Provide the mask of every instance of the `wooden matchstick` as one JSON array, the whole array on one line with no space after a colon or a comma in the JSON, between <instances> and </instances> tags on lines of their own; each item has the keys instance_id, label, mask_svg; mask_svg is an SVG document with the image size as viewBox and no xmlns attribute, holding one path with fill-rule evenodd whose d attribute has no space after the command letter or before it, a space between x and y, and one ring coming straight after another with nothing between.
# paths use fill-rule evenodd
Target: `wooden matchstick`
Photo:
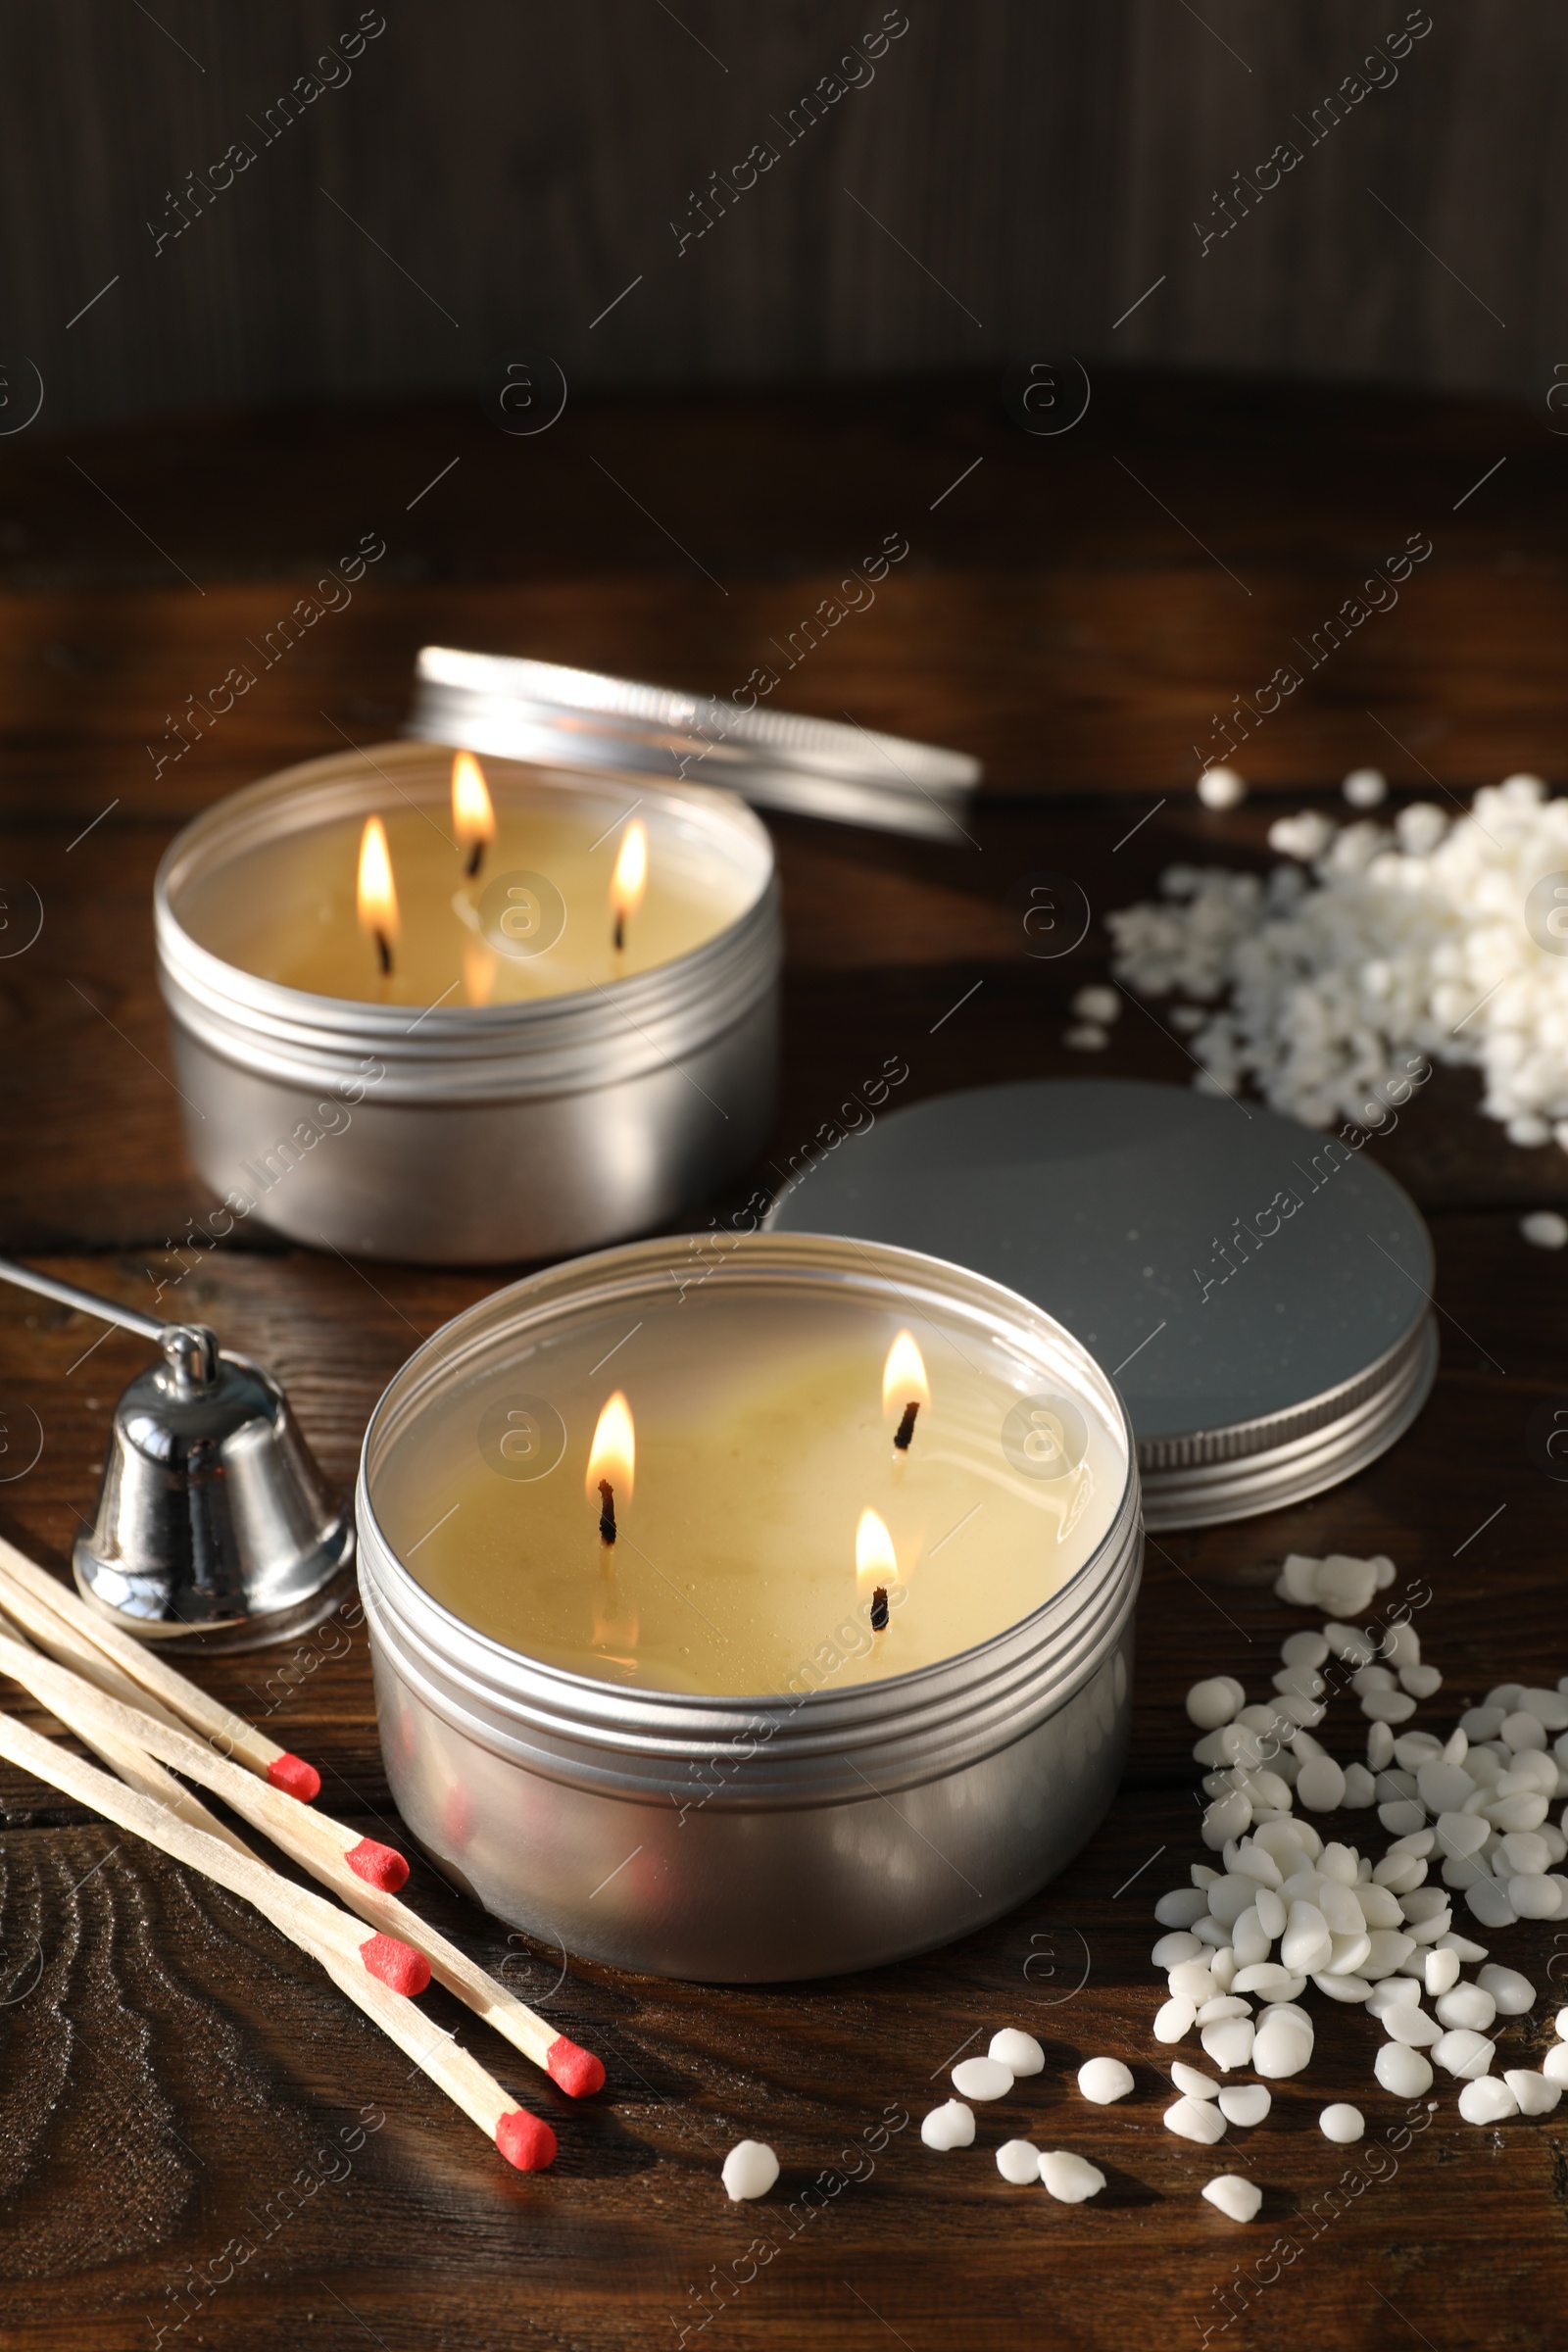
<instances>
[{"instance_id":1,"label":"wooden matchstick","mask_svg":"<svg viewBox=\"0 0 1568 2352\"><path fill-rule=\"evenodd\" d=\"M219 1794L382 1934L420 1952L439 1981L572 2096L588 2096L603 2086L606 2072L600 2060L558 2031L405 1905L394 1894L408 1878L408 1863L394 1849L357 1836L354 1830L273 1788L173 1727L139 1712L136 1697L124 1702L72 1671L73 1661L51 1662L0 1634L0 1671L14 1679L94 1745L100 1733L117 1744L109 1760L120 1770L119 1748L128 1744Z\"/></svg>"},{"instance_id":2,"label":"wooden matchstick","mask_svg":"<svg viewBox=\"0 0 1568 2352\"><path fill-rule=\"evenodd\" d=\"M556 2136L541 2120L516 2107L500 2084L401 1997L411 1987L399 1981L395 1955L370 1950L393 1940L379 1936L358 1945L354 1924L320 1897L296 1887L247 1852L213 1837L162 1804L108 1776L0 1710L0 1753L37 1779L219 1883L249 1902L302 1949L318 1960L334 1980L490 2136L506 2158L520 2170L540 2169L554 2160Z\"/></svg>"},{"instance_id":3,"label":"wooden matchstick","mask_svg":"<svg viewBox=\"0 0 1568 2352\"><path fill-rule=\"evenodd\" d=\"M312 1765L283 1748L210 1696L156 1653L111 1623L4 1538L0 1536L0 1601L8 1581L52 1611L114 1662L153 1699L251 1771L305 1802L319 1793L320 1776Z\"/></svg>"}]
</instances>

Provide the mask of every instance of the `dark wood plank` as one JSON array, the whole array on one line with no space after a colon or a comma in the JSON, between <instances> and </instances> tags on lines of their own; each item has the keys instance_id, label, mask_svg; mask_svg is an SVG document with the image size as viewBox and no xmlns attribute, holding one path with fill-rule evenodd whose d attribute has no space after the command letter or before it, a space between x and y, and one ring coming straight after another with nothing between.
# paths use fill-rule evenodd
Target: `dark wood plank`
<instances>
[{"instance_id":1,"label":"dark wood plank","mask_svg":"<svg viewBox=\"0 0 1568 2352\"><path fill-rule=\"evenodd\" d=\"M154 2342L262 2352L307 2343L566 2347L874 2345L1131 2344L1387 2346L1413 2328L1444 2352L1555 2342L1564 2281L1561 2123L1473 2132L1452 2108L1390 2150L1401 2110L1369 2085L1370 2021L1335 2012L1308 2081L1284 2085L1265 2131L1200 2152L1162 2132L1152 2041L1151 1901L1197 1854L1184 1688L1216 1669L1262 1689L1292 1616L1270 1592L1284 1550L1386 1550L1433 1591L1419 1622L1448 1685L1417 1719L1439 1723L1502 1676L1564 1671L1558 1591L1568 1498L1525 1450L1529 1413L1558 1392L1568 1261L1527 1248L1516 1215L1564 1195L1561 1155L1509 1148L1460 1072L1435 1078L1380 1153L1428 1212L1437 1242L1444 1370L1419 1427L1369 1472L1312 1502L1244 1526L1161 1539L1148 1552L1132 1762L1105 1829L1035 1902L939 1955L837 1984L700 1989L570 1963L510 1936L416 1866L420 1906L608 2060L610 2089L576 2109L495 2045L484 2057L561 2129L556 2171L519 2179L257 1917L11 1772L0 1776L0 2339L24 2352L128 2352ZM169 708L286 602L341 435L301 420L286 459L235 425L212 428L241 487L203 550L256 575L193 593L137 588L44 471L26 478L39 530L59 512L68 578L10 581L0 689L9 811L0 867L41 890L43 934L0 974L7 1149L0 1158L0 1243L128 1300L198 1312L280 1372L329 1476L346 1485L373 1398L413 1345L506 1273L351 1265L270 1245L177 1250L203 1196L183 1157L151 960L147 899L158 854L184 815L249 775L335 741L322 708L363 740L396 726L412 646L440 633L679 676L701 655L712 683L830 574L812 524L754 507L728 608L612 519L589 556L484 578L477 513L448 546L450 574L383 584L307 641L199 751L155 779L141 745ZM777 822L789 932L785 1093L762 1182L884 1055L907 1058L906 1099L1009 1076L1101 1070L1185 1081L1177 1044L1135 1008L1092 1060L1062 1044L1071 990L1106 967L1102 912L1148 892L1171 858L1260 863L1275 797L1217 818L1182 790L1124 842L1173 777L1176 716L1267 650L1215 602L1219 589L1132 502L1061 488L1071 561L1039 558L1045 506L1006 514L1013 476L971 548L954 541L800 670L797 699L991 749L1005 787L949 846ZM1560 597L1550 496L1517 521L1518 569L1477 524L1445 593L1353 649L1372 707L1441 731L1447 783L1553 753ZM1400 456L1380 405L1257 406L1238 445L1275 616L1307 618L1395 518L1475 459L1476 412L1454 412ZM0 1293L0 1405L34 1409L45 1437L37 1466L0 1486L0 1529L60 1569L93 1496L109 1409L147 1350L40 1301ZM200 1679L321 1765L333 1809L372 1830L389 1827L363 1630L350 1621L277 1652L202 1662ZM1073 2210L1005 2187L985 2151L939 2161L915 2137L958 2046L1009 2019L1042 2034L1047 2074L1006 2105L1004 2129L1104 2160L1106 2196ZM895 519L953 476L976 444L933 445L946 395L913 388L890 431L866 395L853 446L879 451ZM704 409L746 480L800 484L831 440L819 402ZM1042 867L1081 881L1098 925L1060 965L1024 955L1014 889ZM1370 746L1348 690L1279 752L1275 782L1323 789ZM1398 2166L1325 2226L1325 2198L1350 2168L1315 2128L1328 2097L1354 2098ZM1141 426L1161 479L1218 492L1226 428ZM716 2179L725 2148L750 2132L778 2145L782 2191L756 2208L730 2208ZM1070 2084L1077 2063L1104 2050L1135 2066L1137 2098L1089 2116ZM1239 2232L1196 2196L1220 2164L1256 2171L1264 2222ZM675 408L637 441L651 466L697 467L701 437ZM1229 2327L1218 2295L1281 2237L1300 2250ZM1344 449L1382 502L1367 528L1323 496ZM382 419L375 463L424 479L418 421ZM1497 1953L1549 1985L1555 1931L1519 1928ZM809 2224L790 2204L824 2170L842 2184ZM153 480L150 438L127 437L122 485ZM470 2031L434 1995L431 2024ZM1357 1719L1329 1729L1348 1757Z\"/></svg>"}]
</instances>

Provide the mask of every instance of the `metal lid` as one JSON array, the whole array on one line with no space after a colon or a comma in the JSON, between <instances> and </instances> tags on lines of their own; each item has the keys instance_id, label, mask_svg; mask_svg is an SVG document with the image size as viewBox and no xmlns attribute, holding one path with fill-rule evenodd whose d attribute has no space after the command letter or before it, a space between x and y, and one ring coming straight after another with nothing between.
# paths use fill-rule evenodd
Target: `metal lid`
<instances>
[{"instance_id":1,"label":"metal lid","mask_svg":"<svg viewBox=\"0 0 1568 2352\"><path fill-rule=\"evenodd\" d=\"M753 804L846 823L946 839L958 829L982 771L976 759L860 727L652 686L539 661L425 646L417 656L415 706L404 732L416 738L501 757L723 785Z\"/></svg>"},{"instance_id":2,"label":"metal lid","mask_svg":"<svg viewBox=\"0 0 1568 2352\"><path fill-rule=\"evenodd\" d=\"M771 1221L784 1230L849 1234L945 1256L1005 1283L1054 1315L1099 1357L1121 1388L1137 1436L1147 1524L1152 1531L1216 1524L1286 1506L1350 1477L1391 1446L1415 1418L1433 1383L1438 1355L1430 1235L1408 1196L1362 1151L1253 1106L1142 1081L1037 1081L936 1098L893 1114L808 1172L780 1202Z\"/></svg>"}]
</instances>

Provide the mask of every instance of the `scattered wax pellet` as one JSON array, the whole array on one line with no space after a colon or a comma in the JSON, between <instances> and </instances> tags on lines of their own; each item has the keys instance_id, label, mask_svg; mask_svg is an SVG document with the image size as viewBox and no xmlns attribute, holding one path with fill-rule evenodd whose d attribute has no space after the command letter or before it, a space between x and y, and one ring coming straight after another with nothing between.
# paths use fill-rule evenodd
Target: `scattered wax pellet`
<instances>
[{"instance_id":1,"label":"scattered wax pellet","mask_svg":"<svg viewBox=\"0 0 1568 2352\"><path fill-rule=\"evenodd\" d=\"M1168 2045L1181 2041L1191 2031L1196 2021L1196 2005L1185 1996L1177 1995L1166 2000L1156 2013L1153 2023L1153 2031L1156 2040Z\"/></svg>"},{"instance_id":2,"label":"scattered wax pellet","mask_svg":"<svg viewBox=\"0 0 1568 2352\"><path fill-rule=\"evenodd\" d=\"M746 2139L736 2144L725 2158L721 2172L723 2186L731 2201L739 2202L761 2198L772 2188L779 2177L779 2163L771 2147L756 2140Z\"/></svg>"},{"instance_id":3,"label":"scattered wax pellet","mask_svg":"<svg viewBox=\"0 0 1568 2352\"><path fill-rule=\"evenodd\" d=\"M1228 2122L1242 2128L1254 2128L1265 2119L1272 2105L1272 2096L1265 2084L1257 2083L1244 2083L1221 2087L1218 2097L1218 2106Z\"/></svg>"},{"instance_id":4,"label":"scattered wax pellet","mask_svg":"<svg viewBox=\"0 0 1568 2352\"><path fill-rule=\"evenodd\" d=\"M1394 2095L1409 2099L1418 2097L1430 2088L1433 2079L1433 2067L1421 2050L1392 2039L1381 2045L1374 2062L1374 2073L1380 2085Z\"/></svg>"},{"instance_id":5,"label":"scattered wax pellet","mask_svg":"<svg viewBox=\"0 0 1568 2352\"><path fill-rule=\"evenodd\" d=\"M1076 991L1071 1001L1071 1010L1077 1019L1107 1026L1118 1020L1122 1007L1122 998L1116 988L1102 983L1085 985Z\"/></svg>"},{"instance_id":6,"label":"scattered wax pellet","mask_svg":"<svg viewBox=\"0 0 1568 2352\"><path fill-rule=\"evenodd\" d=\"M1484 2077L1465 2082L1458 2100L1459 2113L1465 2121L1476 2126L1494 2125L1517 2115L1519 2111L1517 2099L1505 2081Z\"/></svg>"},{"instance_id":7,"label":"scattered wax pellet","mask_svg":"<svg viewBox=\"0 0 1568 2352\"><path fill-rule=\"evenodd\" d=\"M1319 2119L1319 2127L1326 2137L1338 2144L1349 2144L1363 2137L1365 2128L1364 2119L1360 2111L1348 2103L1334 2103L1322 2110Z\"/></svg>"},{"instance_id":8,"label":"scattered wax pellet","mask_svg":"<svg viewBox=\"0 0 1568 2352\"><path fill-rule=\"evenodd\" d=\"M1229 1677L1218 1677L1197 1683L1187 1693L1186 1710L1192 1722L1203 1731L1215 1730L1233 1721L1246 1702L1245 1691L1241 1684Z\"/></svg>"},{"instance_id":9,"label":"scattered wax pellet","mask_svg":"<svg viewBox=\"0 0 1568 2352\"><path fill-rule=\"evenodd\" d=\"M1262 2201L1260 2189L1250 2180L1236 2175L1221 2175L1208 2181L1200 2193L1230 2219L1239 2223L1247 2223L1255 2218Z\"/></svg>"},{"instance_id":10,"label":"scattered wax pellet","mask_svg":"<svg viewBox=\"0 0 1568 2352\"><path fill-rule=\"evenodd\" d=\"M1033 2143L1022 2139L1013 2139L1001 2144L996 2151L997 2166L1004 2179L1017 2186L1040 2180L1041 2153Z\"/></svg>"},{"instance_id":11,"label":"scattered wax pellet","mask_svg":"<svg viewBox=\"0 0 1568 2352\"><path fill-rule=\"evenodd\" d=\"M1134 2078L1129 2068L1121 2061L1102 2056L1088 2060L1079 2070L1077 2080L1080 2092L1095 2104L1111 2104L1127 2096L1134 2089Z\"/></svg>"},{"instance_id":12,"label":"scattered wax pellet","mask_svg":"<svg viewBox=\"0 0 1568 2352\"><path fill-rule=\"evenodd\" d=\"M1562 2085L1568 2085L1568 2041L1558 2041L1546 2052L1542 2062L1542 2072L1547 2081Z\"/></svg>"},{"instance_id":13,"label":"scattered wax pellet","mask_svg":"<svg viewBox=\"0 0 1568 2352\"><path fill-rule=\"evenodd\" d=\"M989 2057L973 2057L959 2062L952 2071L952 2082L962 2098L986 2102L1002 2098L1013 2087L1013 2071L1004 2063Z\"/></svg>"},{"instance_id":14,"label":"scattered wax pellet","mask_svg":"<svg viewBox=\"0 0 1568 2352\"><path fill-rule=\"evenodd\" d=\"M1363 810L1379 806L1386 799L1388 788L1386 776L1382 770L1371 766L1352 769L1344 776L1341 789L1346 800L1352 808Z\"/></svg>"},{"instance_id":15,"label":"scattered wax pellet","mask_svg":"<svg viewBox=\"0 0 1568 2352\"><path fill-rule=\"evenodd\" d=\"M1183 2096L1164 2110L1162 2119L1166 2128L1178 2135L1201 2144L1212 2144L1225 2134L1226 2123L1215 2102Z\"/></svg>"},{"instance_id":16,"label":"scattered wax pellet","mask_svg":"<svg viewBox=\"0 0 1568 2352\"><path fill-rule=\"evenodd\" d=\"M1539 1210L1526 1215L1520 1219L1520 1233L1527 1242L1538 1248L1554 1250L1562 1249L1568 1242L1568 1220L1556 1211Z\"/></svg>"},{"instance_id":17,"label":"scattered wax pellet","mask_svg":"<svg viewBox=\"0 0 1568 2352\"><path fill-rule=\"evenodd\" d=\"M1535 2116L1552 2112L1562 2096L1562 2085L1543 2073L1522 2069L1505 2070L1502 2080L1515 2099L1520 2113L1526 2116Z\"/></svg>"},{"instance_id":18,"label":"scattered wax pellet","mask_svg":"<svg viewBox=\"0 0 1568 2352\"><path fill-rule=\"evenodd\" d=\"M1006 2068L1014 2078L1033 2076L1042 2072L1045 2065L1045 2053L1040 2041L1019 2029L1003 2029L992 2036L988 2050L989 2058Z\"/></svg>"},{"instance_id":19,"label":"scattered wax pellet","mask_svg":"<svg viewBox=\"0 0 1568 2352\"><path fill-rule=\"evenodd\" d=\"M1204 768L1198 782L1198 796L1204 807L1217 811L1230 809L1240 805L1247 796L1247 783L1238 770L1225 764L1216 764Z\"/></svg>"},{"instance_id":20,"label":"scattered wax pellet","mask_svg":"<svg viewBox=\"0 0 1568 2352\"><path fill-rule=\"evenodd\" d=\"M940 2152L972 2145L975 2135L975 2120L972 2110L960 2100L953 2099L929 2112L922 2121L920 2136L925 2146Z\"/></svg>"},{"instance_id":21,"label":"scattered wax pellet","mask_svg":"<svg viewBox=\"0 0 1568 2352\"><path fill-rule=\"evenodd\" d=\"M1212 2099L1218 2097L1220 2085L1199 2070L1180 2061L1172 2062L1170 2070L1171 2080L1176 2089L1185 2096L1200 2099Z\"/></svg>"},{"instance_id":22,"label":"scattered wax pellet","mask_svg":"<svg viewBox=\"0 0 1568 2352\"><path fill-rule=\"evenodd\" d=\"M1059 2201L1075 2204L1096 2196L1105 2186L1105 2175L1084 2158L1072 2152L1057 2150L1045 2152L1039 2159L1039 2174L1049 2193Z\"/></svg>"}]
</instances>

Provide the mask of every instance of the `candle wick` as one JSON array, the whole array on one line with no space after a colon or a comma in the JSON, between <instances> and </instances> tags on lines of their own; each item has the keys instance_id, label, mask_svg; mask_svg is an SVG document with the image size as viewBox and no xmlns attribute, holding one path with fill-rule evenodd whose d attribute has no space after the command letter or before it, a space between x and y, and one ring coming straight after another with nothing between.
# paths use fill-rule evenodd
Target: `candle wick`
<instances>
[{"instance_id":1,"label":"candle wick","mask_svg":"<svg viewBox=\"0 0 1568 2352\"><path fill-rule=\"evenodd\" d=\"M879 1586L873 1592L870 1614L870 1627L873 1632L880 1632L886 1629L889 1621L889 1602L887 1591Z\"/></svg>"},{"instance_id":2,"label":"candle wick","mask_svg":"<svg viewBox=\"0 0 1568 2352\"><path fill-rule=\"evenodd\" d=\"M893 1441L895 1448L901 1452L908 1452L919 1408L918 1400L906 1403L901 1421Z\"/></svg>"},{"instance_id":3,"label":"candle wick","mask_svg":"<svg viewBox=\"0 0 1568 2352\"><path fill-rule=\"evenodd\" d=\"M380 972L383 977L391 976L392 968L392 956L390 944L386 934L378 928L373 933L376 947Z\"/></svg>"},{"instance_id":4,"label":"candle wick","mask_svg":"<svg viewBox=\"0 0 1568 2352\"><path fill-rule=\"evenodd\" d=\"M623 914L617 913L614 919L612 934L613 951L618 954L623 952L625 940L625 919Z\"/></svg>"},{"instance_id":5,"label":"candle wick","mask_svg":"<svg viewBox=\"0 0 1568 2352\"><path fill-rule=\"evenodd\" d=\"M483 861L486 845L483 838L474 842L469 851L465 869L466 877L471 880L477 876Z\"/></svg>"},{"instance_id":6,"label":"candle wick","mask_svg":"<svg viewBox=\"0 0 1568 2352\"><path fill-rule=\"evenodd\" d=\"M602 1479L598 1484L598 1491L602 1499L599 1530L603 1544L612 1546L616 1541L616 1528L613 1490L609 1479Z\"/></svg>"}]
</instances>

